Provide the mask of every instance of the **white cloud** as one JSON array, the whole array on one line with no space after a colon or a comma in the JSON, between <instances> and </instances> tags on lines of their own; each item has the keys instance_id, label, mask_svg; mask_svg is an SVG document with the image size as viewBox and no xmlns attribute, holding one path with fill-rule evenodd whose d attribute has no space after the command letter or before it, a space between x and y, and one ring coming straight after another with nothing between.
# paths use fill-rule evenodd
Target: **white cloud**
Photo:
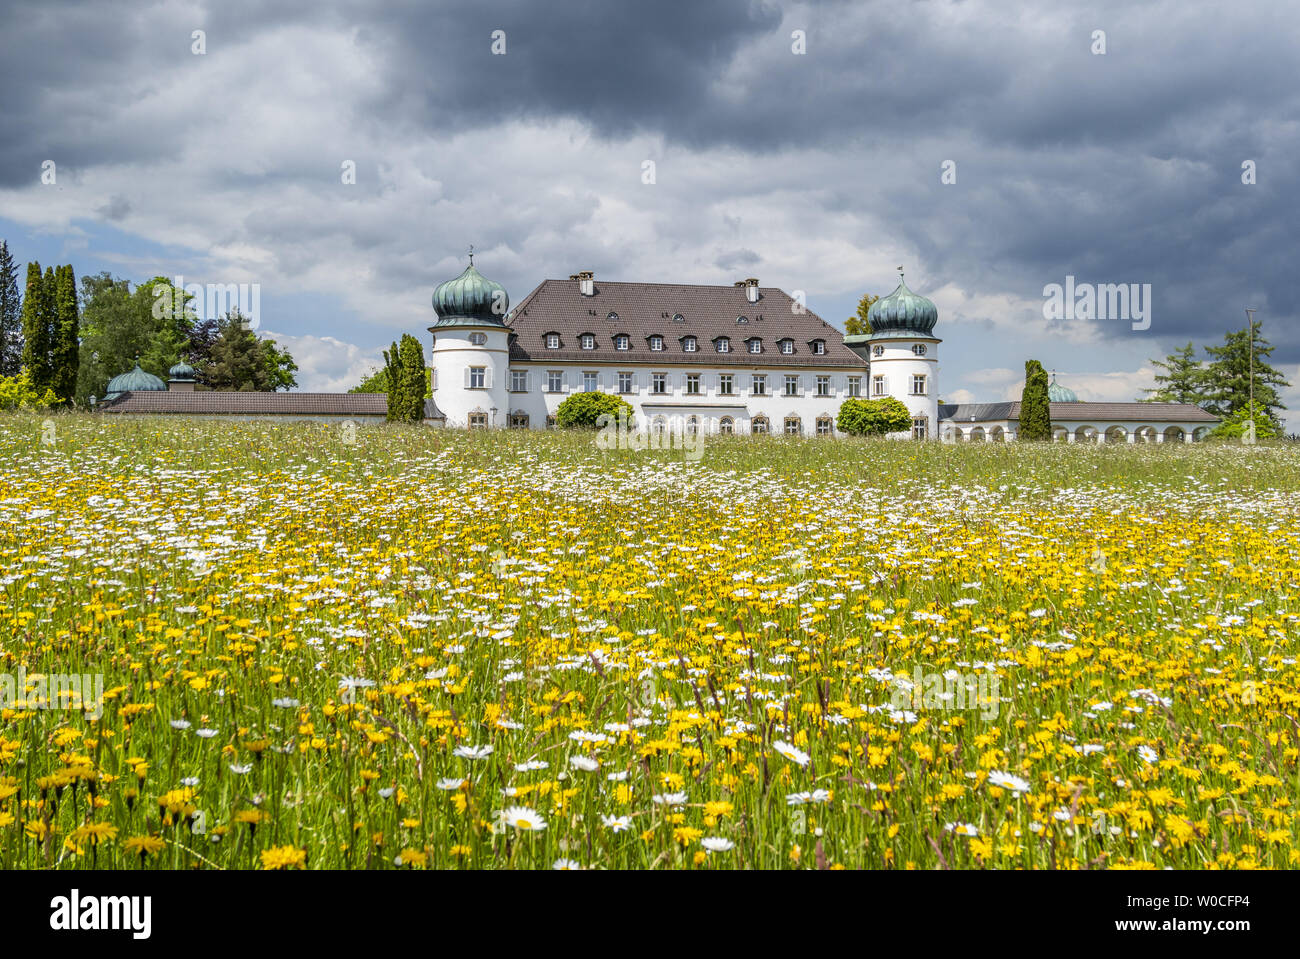
<instances>
[{"instance_id":1,"label":"white cloud","mask_svg":"<svg viewBox=\"0 0 1300 959\"><path fill-rule=\"evenodd\" d=\"M383 366L382 353L370 350L327 336L303 335L297 336L264 331L259 331L263 337L275 340L277 345L288 350L299 367L297 377L299 390L307 392L344 392L356 386L372 370Z\"/></svg>"}]
</instances>

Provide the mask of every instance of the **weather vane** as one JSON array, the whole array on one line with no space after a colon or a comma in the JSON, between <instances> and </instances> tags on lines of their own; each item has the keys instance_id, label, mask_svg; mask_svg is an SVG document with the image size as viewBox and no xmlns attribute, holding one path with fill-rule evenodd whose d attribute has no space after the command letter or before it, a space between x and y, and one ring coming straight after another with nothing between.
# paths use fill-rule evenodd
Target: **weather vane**
<instances>
[{"instance_id":1,"label":"weather vane","mask_svg":"<svg viewBox=\"0 0 1300 959\"><path fill-rule=\"evenodd\" d=\"M904 271L903 266L900 265L898 268L898 272L900 277L900 282L902 282L904 278Z\"/></svg>"},{"instance_id":2,"label":"weather vane","mask_svg":"<svg viewBox=\"0 0 1300 959\"><path fill-rule=\"evenodd\" d=\"M471 267L473 264L473 246L474 245L470 244L469 249L469 260Z\"/></svg>"}]
</instances>

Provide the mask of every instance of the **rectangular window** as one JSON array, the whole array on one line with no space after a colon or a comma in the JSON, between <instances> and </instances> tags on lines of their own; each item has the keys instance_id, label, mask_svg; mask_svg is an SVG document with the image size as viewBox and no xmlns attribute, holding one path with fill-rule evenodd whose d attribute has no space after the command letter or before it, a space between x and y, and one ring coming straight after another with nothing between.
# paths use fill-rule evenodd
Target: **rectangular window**
<instances>
[{"instance_id":1,"label":"rectangular window","mask_svg":"<svg viewBox=\"0 0 1300 959\"><path fill-rule=\"evenodd\" d=\"M719 377L719 389L718 391L720 395L733 395L733 385L734 379L732 374L721 374Z\"/></svg>"},{"instance_id":2,"label":"rectangular window","mask_svg":"<svg viewBox=\"0 0 1300 959\"><path fill-rule=\"evenodd\" d=\"M716 352L721 353L728 353L730 349L730 343L728 338L721 338L716 341Z\"/></svg>"},{"instance_id":3,"label":"rectangular window","mask_svg":"<svg viewBox=\"0 0 1300 959\"><path fill-rule=\"evenodd\" d=\"M782 340L780 343L780 350L782 354L793 354L794 350L794 345L792 340Z\"/></svg>"},{"instance_id":4,"label":"rectangular window","mask_svg":"<svg viewBox=\"0 0 1300 959\"><path fill-rule=\"evenodd\" d=\"M850 376L848 379L848 396L853 397L857 397L861 396L861 377L857 376Z\"/></svg>"},{"instance_id":5,"label":"rectangular window","mask_svg":"<svg viewBox=\"0 0 1300 959\"><path fill-rule=\"evenodd\" d=\"M486 367L471 367L469 371L469 388L474 389L485 389Z\"/></svg>"},{"instance_id":6,"label":"rectangular window","mask_svg":"<svg viewBox=\"0 0 1300 959\"><path fill-rule=\"evenodd\" d=\"M615 338L616 350L625 351L630 348L630 342L628 337L624 335L620 335Z\"/></svg>"},{"instance_id":7,"label":"rectangular window","mask_svg":"<svg viewBox=\"0 0 1300 959\"><path fill-rule=\"evenodd\" d=\"M547 391L553 393L558 393L563 392L563 379L564 375L562 371L548 371L547 376Z\"/></svg>"},{"instance_id":8,"label":"rectangular window","mask_svg":"<svg viewBox=\"0 0 1300 959\"><path fill-rule=\"evenodd\" d=\"M529 415L525 413L512 412L509 418L509 426L513 429L524 429L528 428L529 422Z\"/></svg>"},{"instance_id":9,"label":"rectangular window","mask_svg":"<svg viewBox=\"0 0 1300 959\"><path fill-rule=\"evenodd\" d=\"M583 334L580 339L582 350L591 350L595 349L595 337L590 334Z\"/></svg>"},{"instance_id":10,"label":"rectangular window","mask_svg":"<svg viewBox=\"0 0 1300 959\"><path fill-rule=\"evenodd\" d=\"M469 429L486 429L488 424L487 419L487 414L483 413L471 413L469 416Z\"/></svg>"},{"instance_id":11,"label":"rectangular window","mask_svg":"<svg viewBox=\"0 0 1300 959\"><path fill-rule=\"evenodd\" d=\"M798 375L787 374L784 379L784 396L795 396L799 395Z\"/></svg>"},{"instance_id":12,"label":"rectangular window","mask_svg":"<svg viewBox=\"0 0 1300 959\"><path fill-rule=\"evenodd\" d=\"M653 336L649 338L649 343L651 351L662 351L664 347L662 336Z\"/></svg>"},{"instance_id":13,"label":"rectangular window","mask_svg":"<svg viewBox=\"0 0 1300 959\"><path fill-rule=\"evenodd\" d=\"M922 374L914 374L912 377L912 387L911 391L912 395L926 395L926 376Z\"/></svg>"},{"instance_id":14,"label":"rectangular window","mask_svg":"<svg viewBox=\"0 0 1300 959\"><path fill-rule=\"evenodd\" d=\"M766 395L766 379L765 375L756 375L753 376L751 391L753 395L758 396Z\"/></svg>"},{"instance_id":15,"label":"rectangular window","mask_svg":"<svg viewBox=\"0 0 1300 959\"><path fill-rule=\"evenodd\" d=\"M749 352L753 354L760 354L762 351L762 345L761 340L755 339L750 341L749 346Z\"/></svg>"},{"instance_id":16,"label":"rectangular window","mask_svg":"<svg viewBox=\"0 0 1300 959\"><path fill-rule=\"evenodd\" d=\"M700 392L700 374L687 374L685 390L686 394L691 395L698 395Z\"/></svg>"},{"instance_id":17,"label":"rectangular window","mask_svg":"<svg viewBox=\"0 0 1300 959\"><path fill-rule=\"evenodd\" d=\"M927 420L923 417L913 419L912 426L912 438L919 439L923 440L927 438Z\"/></svg>"},{"instance_id":18,"label":"rectangular window","mask_svg":"<svg viewBox=\"0 0 1300 959\"><path fill-rule=\"evenodd\" d=\"M618 372L618 392L622 394L628 394L633 392L634 375L630 372Z\"/></svg>"},{"instance_id":19,"label":"rectangular window","mask_svg":"<svg viewBox=\"0 0 1300 959\"><path fill-rule=\"evenodd\" d=\"M884 376L875 376L873 379L873 396L882 396L886 395L886 385Z\"/></svg>"},{"instance_id":20,"label":"rectangular window","mask_svg":"<svg viewBox=\"0 0 1300 959\"><path fill-rule=\"evenodd\" d=\"M816 395L820 397L826 397L830 395L830 376L821 375L816 378Z\"/></svg>"},{"instance_id":21,"label":"rectangular window","mask_svg":"<svg viewBox=\"0 0 1300 959\"><path fill-rule=\"evenodd\" d=\"M598 390L598 373L589 371L583 371L583 390L587 392L594 392Z\"/></svg>"},{"instance_id":22,"label":"rectangular window","mask_svg":"<svg viewBox=\"0 0 1300 959\"><path fill-rule=\"evenodd\" d=\"M817 355L825 355L825 345L824 341L818 340L813 342L813 352Z\"/></svg>"},{"instance_id":23,"label":"rectangular window","mask_svg":"<svg viewBox=\"0 0 1300 959\"><path fill-rule=\"evenodd\" d=\"M652 376L652 388L651 392L655 394L665 394L667 391L667 375L663 373L654 373Z\"/></svg>"},{"instance_id":24,"label":"rectangular window","mask_svg":"<svg viewBox=\"0 0 1300 959\"><path fill-rule=\"evenodd\" d=\"M511 392L527 392L527 371L523 370L511 370Z\"/></svg>"},{"instance_id":25,"label":"rectangular window","mask_svg":"<svg viewBox=\"0 0 1300 959\"><path fill-rule=\"evenodd\" d=\"M560 338L558 334L550 333L546 337L546 347L549 349L560 349Z\"/></svg>"}]
</instances>

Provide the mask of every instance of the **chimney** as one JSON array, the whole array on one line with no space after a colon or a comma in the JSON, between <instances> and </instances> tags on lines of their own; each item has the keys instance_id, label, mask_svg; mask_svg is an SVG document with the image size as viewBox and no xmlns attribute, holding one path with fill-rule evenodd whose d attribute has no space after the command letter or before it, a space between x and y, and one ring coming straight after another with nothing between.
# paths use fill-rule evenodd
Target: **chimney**
<instances>
[{"instance_id":1,"label":"chimney","mask_svg":"<svg viewBox=\"0 0 1300 959\"><path fill-rule=\"evenodd\" d=\"M582 295L586 296L590 296L594 295L594 271L583 271L576 274L579 284L579 288Z\"/></svg>"},{"instance_id":2,"label":"chimney","mask_svg":"<svg viewBox=\"0 0 1300 959\"><path fill-rule=\"evenodd\" d=\"M736 286L744 286L747 300L750 303L757 303L759 299L759 279L751 277L736 283Z\"/></svg>"}]
</instances>

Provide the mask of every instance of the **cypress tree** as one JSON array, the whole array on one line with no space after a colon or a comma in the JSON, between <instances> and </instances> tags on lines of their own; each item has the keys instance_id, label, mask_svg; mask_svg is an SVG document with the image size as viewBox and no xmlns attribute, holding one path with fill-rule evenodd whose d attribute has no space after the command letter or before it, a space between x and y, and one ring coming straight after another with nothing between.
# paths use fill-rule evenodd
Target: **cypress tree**
<instances>
[{"instance_id":1,"label":"cypress tree","mask_svg":"<svg viewBox=\"0 0 1300 959\"><path fill-rule=\"evenodd\" d=\"M399 349L403 381L403 396L407 422L420 423L424 417L424 403L428 380L426 373L422 346L417 338L409 334L403 334Z\"/></svg>"},{"instance_id":2,"label":"cypress tree","mask_svg":"<svg viewBox=\"0 0 1300 959\"><path fill-rule=\"evenodd\" d=\"M1022 440L1047 440L1051 438L1051 429L1048 387L1048 376L1040 361L1031 359L1025 363L1026 379L1022 394L1019 423L1018 438Z\"/></svg>"},{"instance_id":3,"label":"cypress tree","mask_svg":"<svg viewBox=\"0 0 1300 959\"><path fill-rule=\"evenodd\" d=\"M22 364L22 309L18 286L16 265L5 241L0 240L0 377L12 376L20 372Z\"/></svg>"},{"instance_id":4,"label":"cypress tree","mask_svg":"<svg viewBox=\"0 0 1300 959\"><path fill-rule=\"evenodd\" d=\"M404 419L407 403L405 399L405 381L401 369L401 359L397 342L393 341L390 349L383 352L387 386L387 409L386 420L390 422L398 422Z\"/></svg>"},{"instance_id":5,"label":"cypress tree","mask_svg":"<svg viewBox=\"0 0 1300 959\"><path fill-rule=\"evenodd\" d=\"M52 386L61 402L71 405L76 389L79 364L79 318L75 276L72 264L59 267L56 273L55 306L57 322L54 330L52 348Z\"/></svg>"},{"instance_id":6,"label":"cypress tree","mask_svg":"<svg viewBox=\"0 0 1300 959\"><path fill-rule=\"evenodd\" d=\"M47 287L38 262L28 263L28 273L22 312L23 337L22 364L29 374L32 387L39 392L53 385L50 358L52 343L50 317L54 313L52 283Z\"/></svg>"}]
</instances>

